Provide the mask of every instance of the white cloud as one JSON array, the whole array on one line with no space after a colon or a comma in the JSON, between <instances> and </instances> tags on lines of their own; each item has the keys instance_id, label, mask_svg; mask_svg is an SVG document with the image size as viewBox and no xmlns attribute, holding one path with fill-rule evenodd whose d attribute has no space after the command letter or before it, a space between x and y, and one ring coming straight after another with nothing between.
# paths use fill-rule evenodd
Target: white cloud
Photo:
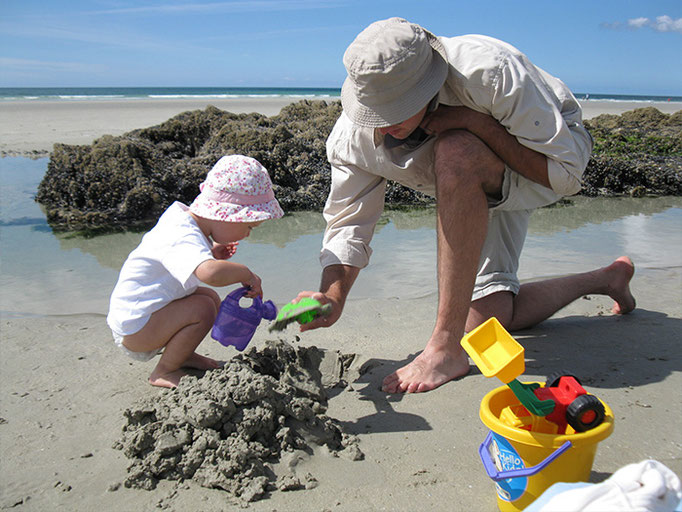
<instances>
[{"instance_id":1,"label":"white cloud","mask_svg":"<svg viewBox=\"0 0 682 512\"><path fill-rule=\"evenodd\" d=\"M667 15L656 17L656 22L652 24L652 28L660 32L675 32L682 33L682 18L673 19Z\"/></svg>"},{"instance_id":2,"label":"white cloud","mask_svg":"<svg viewBox=\"0 0 682 512\"><path fill-rule=\"evenodd\" d=\"M633 30L637 30L645 28L649 28L657 32L663 33L666 32L674 32L682 34L682 18L674 19L667 15L657 16L656 20L645 17L633 18L624 23L620 22L605 22L600 25L604 28L615 30L626 28Z\"/></svg>"},{"instance_id":3,"label":"white cloud","mask_svg":"<svg viewBox=\"0 0 682 512\"><path fill-rule=\"evenodd\" d=\"M629 27L634 28L641 28L647 25L651 22L648 18L644 17L639 17L641 18L630 19L627 23Z\"/></svg>"}]
</instances>

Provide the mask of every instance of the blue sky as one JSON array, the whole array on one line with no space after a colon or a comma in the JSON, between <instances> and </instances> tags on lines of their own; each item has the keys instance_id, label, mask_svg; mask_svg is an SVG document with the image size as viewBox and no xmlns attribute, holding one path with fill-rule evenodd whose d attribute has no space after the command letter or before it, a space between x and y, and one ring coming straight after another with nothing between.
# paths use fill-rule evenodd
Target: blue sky
<instances>
[{"instance_id":1,"label":"blue sky","mask_svg":"<svg viewBox=\"0 0 682 512\"><path fill-rule=\"evenodd\" d=\"M441 0L282 0L278 1L96 0L89 1L1 0L0 5L0 87L153 86L340 87L345 75L341 59L345 48L362 29L375 20L398 16L420 24L441 37L480 32L510 42L529 56L539 66L562 79L575 92L638 94L682 95L682 0L576 0L570 3L556 0Z\"/></svg>"}]
</instances>

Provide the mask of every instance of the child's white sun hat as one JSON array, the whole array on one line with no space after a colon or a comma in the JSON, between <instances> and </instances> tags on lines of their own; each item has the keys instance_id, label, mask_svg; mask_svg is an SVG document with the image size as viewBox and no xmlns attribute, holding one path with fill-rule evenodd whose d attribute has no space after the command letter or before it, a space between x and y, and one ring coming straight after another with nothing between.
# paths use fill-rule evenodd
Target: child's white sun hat
<instances>
[{"instance_id":1,"label":"child's white sun hat","mask_svg":"<svg viewBox=\"0 0 682 512\"><path fill-rule=\"evenodd\" d=\"M253 222L281 218L284 213L274 195L270 178L267 170L255 159L241 155L231 155L223 157L215 164L200 187L201 191L190 206L190 211L199 217L228 222Z\"/></svg>"}]
</instances>

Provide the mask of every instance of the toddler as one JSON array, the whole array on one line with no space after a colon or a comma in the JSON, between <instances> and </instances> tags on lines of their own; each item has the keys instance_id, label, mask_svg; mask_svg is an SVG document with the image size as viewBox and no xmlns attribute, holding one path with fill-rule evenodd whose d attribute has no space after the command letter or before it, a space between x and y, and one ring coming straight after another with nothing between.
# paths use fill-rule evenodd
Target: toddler
<instances>
[{"instance_id":1,"label":"toddler","mask_svg":"<svg viewBox=\"0 0 682 512\"><path fill-rule=\"evenodd\" d=\"M267 170L255 159L239 155L223 156L211 170L200 187L201 192L189 207L179 202L173 203L163 214L154 228L144 235L139 246L128 256L112 294L107 322L112 330L116 344L127 354L136 360L147 361L164 350L148 381L154 386L176 387L185 372L181 368L186 367L204 370L218 368L218 362L195 352L215 321L221 300L215 291L200 284L218 287L239 283L249 288L248 297L262 296L261 279L245 265L227 261L236 251L238 241L249 236L251 230L266 220L283 217L283 212L275 197Z\"/></svg>"}]
</instances>

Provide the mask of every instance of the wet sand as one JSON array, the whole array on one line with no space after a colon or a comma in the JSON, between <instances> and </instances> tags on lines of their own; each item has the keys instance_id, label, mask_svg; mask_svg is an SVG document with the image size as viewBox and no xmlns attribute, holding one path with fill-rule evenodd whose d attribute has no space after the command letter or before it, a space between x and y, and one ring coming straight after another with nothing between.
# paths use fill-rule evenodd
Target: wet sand
<instances>
[{"instance_id":1,"label":"wet sand","mask_svg":"<svg viewBox=\"0 0 682 512\"><path fill-rule=\"evenodd\" d=\"M299 477L310 473L320 483L315 489L286 492L277 491L247 508L256 511L444 510L444 504L457 503L456 510L495 511L495 490L476 453L488 430L477 417L482 395L501 384L495 379L486 379L474 368L471 375L423 395L388 396L379 390L381 379L420 351L433 324L433 298L406 301L397 299L350 301L342 321L331 329L302 334L298 343L293 326L281 337L290 342L356 354L364 373L347 388L334 390L327 413L357 438L365 459L358 462L335 456L322 447L299 462L295 469ZM151 365L129 361L114 347L102 314L2 320L0 430L3 457L0 481L0 508L18 510L150 510L154 509L218 511L240 509L239 502L223 491L204 488L194 483L163 481L152 491L124 488L129 460L112 446L120 438L124 411L141 399L168 393L144 384ZM679 347L682 318L679 293L682 276L679 268L643 273L634 282L639 309L625 318L610 315L610 302L601 298L581 299L535 329L515 334L526 350L525 380L543 382L547 374L567 368L582 376L585 387L610 405L615 415L615 432L599 444L590 480L598 483L626 464L654 458L682 476L678 427L682 422L682 360ZM217 358L229 358L235 352L207 339L199 351ZM253 343L259 347L269 335L261 328Z\"/></svg>"}]
</instances>

